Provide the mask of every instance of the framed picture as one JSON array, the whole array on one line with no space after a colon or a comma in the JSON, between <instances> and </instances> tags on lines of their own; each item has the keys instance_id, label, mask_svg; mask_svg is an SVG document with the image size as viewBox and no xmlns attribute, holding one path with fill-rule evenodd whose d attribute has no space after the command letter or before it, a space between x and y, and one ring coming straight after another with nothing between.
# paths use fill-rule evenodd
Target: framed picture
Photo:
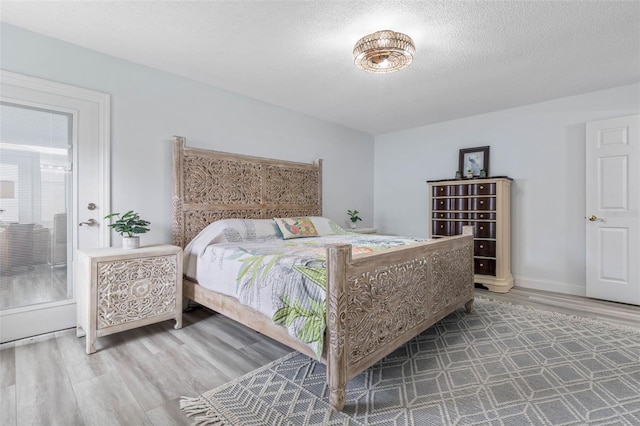
<instances>
[{"instance_id":1,"label":"framed picture","mask_svg":"<svg viewBox=\"0 0 640 426\"><path fill-rule=\"evenodd\" d=\"M481 175L481 170L484 170L484 176L489 176L489 146L483 146L474 148L460 149L459 158L459 170L463 177L468 175L469 170L475 178Z\"/></svg>"}]
</instances>

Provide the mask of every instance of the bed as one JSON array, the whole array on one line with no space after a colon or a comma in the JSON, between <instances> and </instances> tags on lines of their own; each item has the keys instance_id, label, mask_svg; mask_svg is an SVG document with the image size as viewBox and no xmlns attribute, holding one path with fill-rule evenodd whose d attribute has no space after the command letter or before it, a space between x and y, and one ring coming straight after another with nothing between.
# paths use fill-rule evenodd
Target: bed
<instances>
[{"instance_id":1,"label":"bed","mask_svg":"<svg viewBox=\"0 0 640 426\"><path fill-rule=\"evenodd\" d=\"M423 241L372 252L352 255L352 244L342 243L328 244L325 249L326 289L325 299L326 309L322 351L318 353L294 336L284 327L273 322L271 317L241 303L237 298L203 287L192 277L183 277L184 296L326 364L330 405L337 410L342 410L345 403L345 387L349 380L463 305L468 312L472 309L474 289L473 274L473 240L471 227L464 227L463 235L429 241ZM255 157L187 147L185 137L174 137L173 243L184 248L212 223L229 219L322 218L322 160L309 164Z\"/></svg>"}]
</instances>

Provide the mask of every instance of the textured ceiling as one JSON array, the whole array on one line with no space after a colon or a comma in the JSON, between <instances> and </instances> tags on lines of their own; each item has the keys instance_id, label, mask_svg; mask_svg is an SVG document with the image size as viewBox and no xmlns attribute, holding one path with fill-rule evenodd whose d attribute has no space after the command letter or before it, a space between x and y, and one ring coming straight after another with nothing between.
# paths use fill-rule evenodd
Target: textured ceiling
<instances>
[{"instance_id":1,"label":"textured ceiling","mask_svg":"<svg viewBox=\"0 0 640 426\"><path fill-rule=\"evenodd\" d=\"M163 70L374 135L591 91L640 82L640 1L195 1L1 1L0 19L7 23L157 69ZM358 38L383 28L408 33L415 41L417 52L411 67L396 73L375 75L358 70L353 64L352 49Z\"/></svg>"}]
</instances>

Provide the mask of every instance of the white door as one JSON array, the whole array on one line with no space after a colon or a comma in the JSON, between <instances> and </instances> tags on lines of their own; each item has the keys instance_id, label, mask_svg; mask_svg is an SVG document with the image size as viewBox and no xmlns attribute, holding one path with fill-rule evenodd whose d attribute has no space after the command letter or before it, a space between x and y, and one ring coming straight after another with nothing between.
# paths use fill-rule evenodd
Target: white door
<instances>
[{"instance_id":1,"label":"white door","mask_svg":"<svg viewBox=\"0 0 640 426\"><path fill-rule=\"evenodd\" d=\"M0 102L5 116L1 122L0 161L1 184L6 186L7 197L0 197L4 207L0 219L0 279L5 289L9 286L13 290L0 292L0 341L4 342L76 326L76 303L74 287L74 267L75 253L78 248L109 246L109 229L101 220L109 211L109 159L110 97L106 94L0 70Z\"/></svg>"},{"instance_id":2,"label":"white door","mask_svg":"<svg viewBox=\"0 0 640 426\"><path fill-rule=\"evenodd\" d=\"M586 149L586 296L595 298L640 305L640 114L613 119L596 121L587 123Z\"/></svg>"}]
</instances>

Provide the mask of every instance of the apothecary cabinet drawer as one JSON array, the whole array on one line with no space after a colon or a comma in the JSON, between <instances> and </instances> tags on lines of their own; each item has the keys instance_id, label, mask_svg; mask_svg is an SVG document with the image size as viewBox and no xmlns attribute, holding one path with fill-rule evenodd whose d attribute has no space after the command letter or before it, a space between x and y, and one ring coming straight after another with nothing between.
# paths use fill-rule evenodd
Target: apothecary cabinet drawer
<instances>
[{"instance_id":1,"label":"apothecary cabinet drawer","mask_svg":"<svg viewBox=\"0 0 640 426\"><path fill-rule=\"evenodd\" d=\"M495 197L479 197L475 198L469 198L469 210L483 211L484 210L496 210L496 201Z\"/></svg>"},{"instance_id":2,"label":"apothecary cabinet drawer","mask_svg":"<svg viewBox=\"0 0 640 426\"><path fill-rule=\"evenodd\" d=\"M475 238L496 238L496 226L495 222L477 222L473 223L474 227L474 234Z\"/></svg>"},{"instance_id":3,"label":"apothecary cabinet drawer","mask_svg":"<svg viewBox=\"0 0 640 426\"><path fill-rule=\"evenodd\" d=\"M434 211L432 215L432 218L435 219L451 219L455 218L455 213L450 213L446 211Z\"/></svg>"},{"instance_id":4,"label":"apothecary cabinet drawer","mask_svg":"<svg viewBox=\"0 0 640 426\"><path fill-rule=\"evenodd\" d=\"M489 240L474 240L474 255L484 257L496 257L496 242Z\"/></svg>"},{"instance_id":5,"label":"apothecary cabinet drawer","mask_svg":"<svg viewBox=\"0 0 640 426\"><path fill-rule=\"evenodd\" d=\"M477 183L470 186L469 191L470 189L469 195L496 195L496 183Z\"/></svg>"},{"instance_id":6,"label":"apothecary cabinet drawer","mask_svg":"<svg viewBox=\"0 0 640 426\"><path fill-rule=\"evenodd\" d=\"M432 210L437 211L450 210L454 210L454 208L455 204L454 199L446 198L434 198L432 201Z\"/></svg>"},{"instance_id":7,"label":"apothecary cabinet drawer","mask_svg":"<svg viewBox=\"0 0 640 426\"><path fill-rule=\"evenodd\" d=\"M438 186L433 186L432 191L432 196L435 197L441 197L446 196L455 195L455 186L451 185L442 185Z\"/></svg>"},{"instance_id":8,"label":"apothecary cabinet drawer","mask_svg":"<svg viewBox=\"0 0 640 426\"><path fill-rule=\"evenodd\" d=\"M443 236L449 236L453 234L451 234L453 222L444 221L440 221L434 220L432 223L432 235Z\"/></svg>"},{"instance_id":9,"label":"apothecary cabinet drawer","mask_svg":"<svg viewBox=\"0 0 640 426\"><path fill-rule=\"evenodd\" d=\"M474 258L474 270L475 274L484 275L490 275L495 276L496 272L496 261L493 259L478 258Z\"/></svg>"},{"instance_id":10,"label":"apothecary cabinet drawer","mask_svg":"<svg viewBox=\"0 0 640 426\"><path fill-rule=\"evenodd\" d=\"M496 213L494 212L488 212L480 211L482 212L473 213L469 213L469 219L476 220L480 220L484 221L489 220L496 220Z\"/></svg>"}]
</instances>

